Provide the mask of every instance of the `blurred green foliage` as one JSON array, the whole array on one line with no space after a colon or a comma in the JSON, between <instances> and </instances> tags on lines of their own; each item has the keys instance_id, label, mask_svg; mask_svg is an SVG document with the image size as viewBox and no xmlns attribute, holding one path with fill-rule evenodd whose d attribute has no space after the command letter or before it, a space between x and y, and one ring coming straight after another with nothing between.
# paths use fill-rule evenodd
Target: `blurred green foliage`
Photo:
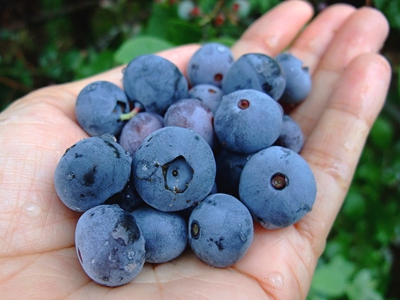
<instances>
[{"instance_id":1,"label":"blurred green foliage","mask_svg":"<svg viewBox=\"0 0 400 300\"><path fill-rule=\"evenodd\" d=\"M0 95L0 110L4 109L8 104L32 90L55 83L62 83L96 74L117 65L128 62L137 55L160 51L177 45L210 41L218 41L230 46L256 18L281 1L277 0L219 1L212 0L184 1L171 0L157 1L99 0L74 1L58 0L27 0L0 6ZM400 256L400 142L398 129L400 124L400 92L399 59L400 1L376 0L363 2L374 5L384 13L390 22L391 32L387 43L382 51L393 65L393 81L385 106L374 125L361 157L353 182L341 211L331 231L325 251L318 263L308 299L312 300L341 299L358 300L400 299ZM311 0L317 11L335 1ZM190 10L182 11L182 1L189 8L194 4ZM342 2L363 3L355 0Z\"/></svg>"}]
</instances>

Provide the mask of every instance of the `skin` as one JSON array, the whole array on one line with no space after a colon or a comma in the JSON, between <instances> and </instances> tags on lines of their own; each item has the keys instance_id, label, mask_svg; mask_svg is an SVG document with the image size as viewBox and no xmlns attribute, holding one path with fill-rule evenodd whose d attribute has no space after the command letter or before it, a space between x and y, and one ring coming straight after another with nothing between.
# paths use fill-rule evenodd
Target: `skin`
<instances>
[{"instance_id":1,"label":"skin","mask_svg":"<svg viewBox=\"0 0 400 300\"><path fill-rule=\"evenodd\" d=\"M233 266L225 269L211 268L202 263L189 251L172 262L156 265L146 264L142 272L129 284L116 288L103 287L91 281L80 267L74 248L74 231L79 214L66 208L57 197L53 183L53 176L56 165L64 150L87 135L76 123L74 105L77 94L89 82L102 79L121 85L122 67L76 82L44 88L33 92L15 102L0 114L0 289L3 299L17 298L26 299L177 299L306 299L316 264L324 249L328 234L346 195L367 136L374 121L383 106L391 76L390 64L378 53L388 33L388 23L380 12L370 8L355 9L346 5L335 5L326 10L310 23L313 13L311 6L304 1L285 1L255 22L232 48L236 58L247 52L259 52L274 56L287 48L309 67L313 77L313 90L308 98L290 114L301 125L306 137L302 156L307 160L315 174L318 190L315 206L305 218L293 226L269 232L256 224L254 241L244 258ZM198 45L188 45L161 53L183 70Z\"/></svg>"}]
</instances>

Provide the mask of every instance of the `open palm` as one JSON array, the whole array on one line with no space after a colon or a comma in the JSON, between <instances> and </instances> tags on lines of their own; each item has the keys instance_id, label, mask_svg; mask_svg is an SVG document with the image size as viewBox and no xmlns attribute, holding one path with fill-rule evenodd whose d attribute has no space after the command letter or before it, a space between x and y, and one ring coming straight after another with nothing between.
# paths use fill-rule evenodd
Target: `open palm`
<instances>
[{"instance_id":1,"label":"open palm","mask_svg":"<svg viewBox=\"0 0 400 300\"><path fill-rule=\"evenodd\" d=\"M79 214L65 207L56 195L53 183L54 169L66 148L87 136L77 124L74 113L74 105L77 94L87 83L99 79L111 81L121 86L122 68L117 68L91 78L72 83L48 87L31 93L14 103L0 114L0 290L1 299L131 299L306 299L316 263L323 250L328 233L344 199L369 130L384 102L391 74L389 64L377 53L385 40L388 30L387 22L379 12L369 8L355 9L346 5L332 6L307 25L313 14L310 5L302 1L288 1L281 4L254 23L232 49L236 57L248 52L259 52L273 56L286 49L302 59L313 74L313 90L307 100L292 111L292 117L299 122L305 134L306 140L302 155L309 163L316 177L318 192L313 210L300 222L287 228L269 231L256 224L254 241L244 258L233 266L225 269L212 268L201 262L189 251L171 262L162 264L145 264L143 271L129 284L115 288L103 287L90 280L83 271L77 258L74 245L74 231ZM189 58L199 46L189 45L159 53L184 70Z\"/></svg>"}]
</instances>

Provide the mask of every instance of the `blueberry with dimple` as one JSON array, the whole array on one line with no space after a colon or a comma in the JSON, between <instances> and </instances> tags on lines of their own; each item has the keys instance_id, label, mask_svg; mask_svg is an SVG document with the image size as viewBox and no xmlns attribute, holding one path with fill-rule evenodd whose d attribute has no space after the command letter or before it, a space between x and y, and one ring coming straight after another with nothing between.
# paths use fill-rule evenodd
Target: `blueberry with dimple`
<instances>
[{"instance_id":1,"label":"blueberry with dimple","mask_svg":"<svg viewBox=\"0 0 400 300\"><path fill-rule=\"evenodd\" d=\"M189 90L188 94L189 98L193 98L198 99L200 100L210 108L213 113L215 113L221 101L223 94L221 89L217 87L210 84L199 84L194 86Z\"/></svg>"},{"instance_id":2,"label":"blueberry with dimple","mask_svg":"<svg viewBox=\"0 0 400 300\"><path fill-rule=\"evenodd\" d=\"M234 58L230 48L222 44L213 42L209 42L202 45L192 56L189 61L187 68L187 75L192 86L200 84L211 84L217 87L220 87L223 79L234 61Z\"/></svg>"},{"instance_id":3,"label":"blueberry with dimple","mask_svg":"<svg viewBox=\"0 0 400 300\"><path fill-rule=\"evenodd\" d=\"M189 226L188 230L190 247L201 260L210 266L223 268L231 266L242 258L249 248L252 242L254 234L253 220L249 211L238 199L230 195L221 193L217 193L209 196L194 209L191 214L189 220Z\"/></svg>"},{"instance_id":4,"label":"blueberry with dimple","mask_svg":"<svg viewBox=\"0 0 400 300\"><path fill-rule=\"evenodd\" d=\"M278 55L275 58L281 67L285 74L286 80L286 84L285 89L279 101L291 104L296 104L302 101L307 97L311 90L312 86L312 82L310 73L308 68L303 66L303 62L292 54L286 52Z\"/></svg>"},{"instance_id":5,"label":"blueberry with dimple","mask_svg":"<svg viewBox=\"0 0 400 300\"><path fill-rule=\"evenodd\" d=\"M224 96L214 116L214 130L222 146L231 151L246 154L254 153L273 144L278 137L281 129L283 111L278 103L265 93L255 90L248 89L244 90L240 90Z\"/></svg>"},{"instance_id":6,"label":"blueberry with dimple","mask_svg":"<svg viewBox=\"0 0 400 300\"><path fill-rule=\"evenodd\" d=\"M145 206L137 209L132 212L143 235L145 240L146 262L155 263L162 263L170 261L176 258L183 252L187 245L187 224L184 218L177 213L169 212L163 212L150 207Z\"/></svg>"},{"instance_id":7,"label":"blueberry with dimple","mask_svg":"<svg viewBox=\"0 0 400 300\"><path fill-rule=\"evenodd\" d=\"M286 79L282 69L276 60L269 56L259 53L249 53L242 56L237 60L234 63L229 69L222 83L222 90L224 94L228 94L238 90L247 89L254 89L263 92L267 94L277 101L280 98L284 91L286 83Z\"/></svg>"},{"instance_id":8,"label":"blueberry with dimple","mask_svg":"<svg viewBox=\"0 0 400 300\"><path fill-rule=\"evenodd\" d=\"M284 113L281 131L279 136L274 145L285 147L290 149L298 153L300 153L304 143L304 136L301 128L299 124L292 118L288 115Z\"/></svg>"},{"instance_id":9,"label":"blueberry with dimple","mask_svg":"<svg viewBox=\"0 0 400 300\"><path fill-rule=\"evenodd\" d=\"M164 117L165 126L177 126L190 129L197 133L205 139L212 149L215 145L217 143L217 139L214 130L213 123L214 115L210 109L206 104L201 101L197 99L182 99L172 104L167 110Z\"/></svg>"},{"instance_id":10,"label":"blueberry with dimple","mask_svg":"<svg viewBox=\"0 0 400 300\"><path fill-rule=\"evenodd\" d=\"M100 205L86 211L79 219L76 227L75 236L75 247L79 261L86 274L93 280L99 284L112 287L119 286L126 284L133 280L141 271L145 262L145 240L133 216L116 205Z\"/></svg>"},{"instance_id":11,"label":"blueberry with dimple","mask_svg":"<svg viewBox=\"0 0 400 300\"><path fill-rule=\"evenodd\" d=\"M104 81L96 81L85 86L78 95L75 107L75 115L80 126L91 136L99 136L106 133L110 133L114 135L119 134L125 123L120 118L121 115L129 112L130 108L129 101L124 91L112 82Z\"/></svg>"},{"instance_id":12,"label":"blueberry with dimple","mask_svg":"<svg viewBox=\"0 0 400 300\"><path fill-rule=\"evenodd\" d=\"M317 189L315 179L312 170L306 161L297 153L289 149L278 146L272 146L256 153L251 157L244 167L241 174L239 185L239 193L241 201L247 206L253 216L254 220L258 222L264 227L268 229L274 229L286 227L297 222L305 216L312 208L315 201Z\"/></svg>"},{"instance_id":13,"label":"blueberry with dimple","mask_svg":"<svg viewBox=\"0 0 400 300\"><path fill-rule=\"evenodd\" d=\"M116 141L114 136L107 134L98 137L90 137L79 141L68 149L60 159L56 168L54 176L54 181L56 192L63 203L72 210L81 212L98 205L102 204L111 196L123 190L130 177L132 158Z\"/></svg>"},{"instance_id":14,"label":"blueberry with dimple","mask_svg":"<svg viewBox=\"0 0 400 300\"><path fill-rule=\"evenodd\" d=\"M146 54L137 57L130 61L123 73L123 85L126 93L130 100L139 102L143 106L146 111L154 112L163 115L168 107L173 103L181 99L187 98L188 88L188 83L185 77L179 69L170 61L160 56L153 54Z\"/></svg>"},{"instance_id":15,"label":"blueberry with dimple","mask_svg":"<svg viewBox=\"0 0 400 300\"><path fill-rule=\"evenodd\" d=\"M140 112L128 121L124 126L119 137L118 141L122 146L126 150L133 156L134 153L143 141L148 135L154 131L163 127L164 123L163 117L155 113L149 112L143 111L145 112Z\"/></svg>"},{"instance_id":16,"label":"blueberry with dimple","mask_svg":"<svg viewBox=\"0 0 400 300\"><path fill-rule=\"evenodd\" d=\"M139 194L146 203L153 207L162 211L178 211L189 207L203 200L209 193L214 186L216 169L214 156L212 150L208 144L201 136L189 129L175 126L169 126L157 130L148 136L134 154L133 161L133 170L132 175L134 184Z\"/></svg>"}]
</instances>

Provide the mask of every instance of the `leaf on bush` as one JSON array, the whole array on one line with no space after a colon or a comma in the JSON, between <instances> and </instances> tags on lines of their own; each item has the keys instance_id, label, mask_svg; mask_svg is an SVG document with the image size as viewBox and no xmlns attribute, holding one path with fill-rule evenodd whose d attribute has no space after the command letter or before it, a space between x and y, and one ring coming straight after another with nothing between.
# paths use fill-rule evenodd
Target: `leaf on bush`
<instances>
[{"instance_id":1,"label":"leaf on bush","mask_svg":"<svg viewBox=\"0 0 400 300\"><path fill-rule=\"evenodd\" d=\"M400 3L399 1L387 0L374 0L374 3L375 7L379 9L385 15L389 22L391 27L400 29Z\"/></svg>"},{"instance_id":2,"label":"leaf on bush","mask_svg":"<svg viewBox=\"0 0 400 300\"><path fill-rule=\"evenodd\" d=\"M312 290L315 292L326 295L332 297L338 297L344 295L351 276L355 268L354 264L349 261L345 260L342 256L336 256L328 263L323 265L319 265L316 269L314 277L312 283Z\"/></svg>"},{"instance_id":3,"label":"leaf on bush","mask_svg":"<svg viewBox=\"0 0 400 300\"><path fill-rule=\"evenodd\" d=\"M168 40L178 45L191 43L195 43L199 42L202 38L202 31L201 27L194 23L191 23L183 20L175 19L171 19L168 24L167 30L168 32Z\"/></svg>"},{"instance_id":4,"label":"leaf on bush","mask_svg":"<svg viewBox=\"0 0 400 300\"><path fill-rule=\"evenodd\" d=\"M385 118L381 115L376 120L371 130L370 134L370 138L374 145L380 149L383 150L390 148L393 140L394 133L394 129L391 123Z\"/></svg>"},{"instance_id":5,"label":"leaf on bush","mask_svg":"<svg viewBox=\"0 0 400 300\"><path fill-rule=\"evenodd\" d=\"M113 51L109 50L104 51L99 53L93 50L89 52L87 61L83 62L82 64L78 66L75 72L75 79L79 79L94 75L107 70L114 66L113 59Z\"/></svg>"},{"instance_id":6,"label":"leaf on bush","mask_svg":"<svg viewBox=\"0 0 400 300\"><path fill-rule=\"evenodd\" d=\"M349 300L356 300L360 299L367 300L383 300L382 296L375 290L376 284L373 279L370 270L366 269L361 269L355 276L354 280L347 286L346 290L346 294Z\"/></svg>"},{"instance_id":7,"label":"leaf on bush","mask_svg":"<svg viewBox=\"0 0 400 300\"><path fill-rule=\"evenodd\" d=\"M139 36L128 40L123 43L115 53L114 58L115 62L120 63L128 63L134 58L140 55L158 52L173 47L174 45L162 39L150 36Z\"/></svg>"}]
</instances>

